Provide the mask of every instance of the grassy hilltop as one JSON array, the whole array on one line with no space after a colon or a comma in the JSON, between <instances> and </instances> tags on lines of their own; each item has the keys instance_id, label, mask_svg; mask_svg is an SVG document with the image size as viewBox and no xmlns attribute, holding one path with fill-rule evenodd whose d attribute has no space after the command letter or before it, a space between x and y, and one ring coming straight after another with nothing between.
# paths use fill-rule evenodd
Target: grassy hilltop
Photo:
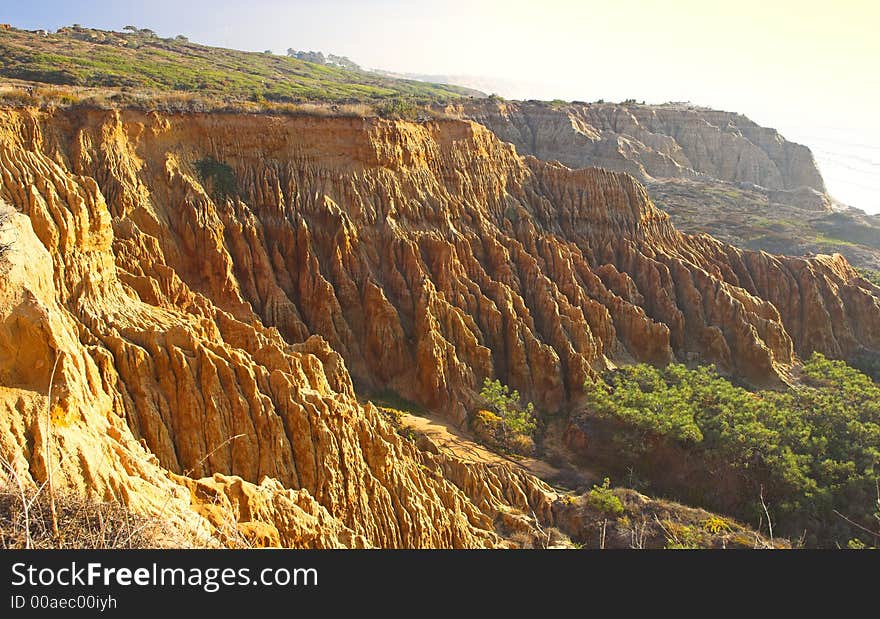
<instances>
[{"instance_id":1,"label":"grassy hilltop","mask_svg":"<svg viewBox=\"0 0 880 619\"><path fill-rule=\"evenodd\" d=\"M397 79L365 71L311 62L276 54L250 52L205 46L188 41L185 37L161 38L148 30L112 32L74 26L53 32L34 32L8 27L0 29L0 77L61 86L196 93L207 98L298 103L314 101L348 103L373 103L398 96L416 103L440 103L464 96L483 96L479 92L456 86Z\"/></svg>"}]
</instances>

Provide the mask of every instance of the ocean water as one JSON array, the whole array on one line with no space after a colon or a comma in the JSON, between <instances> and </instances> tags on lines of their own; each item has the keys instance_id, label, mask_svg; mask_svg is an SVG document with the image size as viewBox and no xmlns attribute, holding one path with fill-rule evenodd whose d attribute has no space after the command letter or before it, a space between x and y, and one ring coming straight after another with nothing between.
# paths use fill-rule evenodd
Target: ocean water
<instances>
[{"instance_id":1,"label":"ocean water","mask_svg":"<svg viewBox=\"0 0 880 619\"><path fill-rule=\"evenodd\" d=\"M880 214L880 129L858 129L850 128L794 125L789 127L778 127L779 132L788 139L808 146L812 151L825 181L828 193L841 202L872 214Z\"/></svg>"}]
</instances>

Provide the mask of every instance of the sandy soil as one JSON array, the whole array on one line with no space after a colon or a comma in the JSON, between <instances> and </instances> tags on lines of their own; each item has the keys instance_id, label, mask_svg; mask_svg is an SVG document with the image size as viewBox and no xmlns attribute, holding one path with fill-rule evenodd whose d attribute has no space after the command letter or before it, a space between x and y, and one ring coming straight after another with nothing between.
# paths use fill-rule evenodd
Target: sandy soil
<instances>
[{"instance_id":1,"label":"sandy soil","mask_svg":"<svg viewBox=\"0 0 880 619\"><path fill-rule=\"evenodd\" d=\"M564 471L542 459L520 456L514 457L494 452L475 441L463 431L456 428L440 418L432 416L421 416L408 413L400 419L403 427L425 435L443 453L455 456L465 461L475 462L504 463L521 468L551 484L564 477L570 477L580 485L594 483L599 477L588 471L578 470L576 477L572 478L572 471L568 469Z\"/></svg>"}]
</instances>

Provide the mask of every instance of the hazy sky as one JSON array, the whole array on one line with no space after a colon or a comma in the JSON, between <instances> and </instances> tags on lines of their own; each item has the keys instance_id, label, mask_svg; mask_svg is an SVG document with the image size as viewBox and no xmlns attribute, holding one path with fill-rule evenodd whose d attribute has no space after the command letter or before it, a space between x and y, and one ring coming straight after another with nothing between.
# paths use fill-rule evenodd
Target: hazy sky
<instances>
[{"instance_id":1,"label":"hazy sky","mask_svg":"<svg viewBox=\"0 0 880 619\"><path fill-rule=\"evenodd\" d=\"M55 28L73 23L117 30L128 24L155 29L162 36L184 34L197 42L254 50L315 49L349 56L363 66L406 72L485 76L519 81L518 91L501 94L544 99L682 101L743 112L761 124L776 127L793 139L802 140L817 127L847 133L868 146L867 169L880 173L880 69L880 2L865 0L813 1L739 0L730 3L707 0L578 0L426 0L326 0L321 2L297 0L90 0L3 0L0 19L24 28ZM857 206L880 211L880 200L874 197L875 209L865 203Z\"/></svg>"}]
</instances>

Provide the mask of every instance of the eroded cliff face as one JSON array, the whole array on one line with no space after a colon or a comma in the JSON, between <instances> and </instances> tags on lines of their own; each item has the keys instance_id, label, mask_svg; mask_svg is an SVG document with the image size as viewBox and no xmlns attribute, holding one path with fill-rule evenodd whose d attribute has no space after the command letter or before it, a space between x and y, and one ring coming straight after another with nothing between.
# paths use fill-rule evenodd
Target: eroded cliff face
<instances>
[{"instance_id":1,"label":"eroded cliff face","mask_svg":"<svg viewBox=\"0 0 880 619\"><path fill-rule=\"evenodd\" d=\"M371 405L359 405L354 391L389 388L461 424L484 377L497 376L549 412L567 405L591 371L631 360L704 359L760 385L784 379L797 354L816 350L843 357L864 346L880 350L880 301L842 258L794 259L741 251L708 238L681 236L649 201L642 186L626 175L595 169L577 170L522 157L480 125L457 121L418 124L370 119L180 114L79 110L0 110L0 197L16 207L17 244L0 291L0 404L3 414L0 449L29 478L44 479L47 453L69 483L107 498L122 494L156 512L172 503L182 525L216 538L225 518L252 537L305 546L485 546L502 544L501 534L528 525L529 513L549 520L553 490L519 470L466 464L450 457L424 453L400 438ZM209 157L230 167L238 195L220 199L216 179L201 179L194 164ZM57 360L52 396L53 441L44 441L46 393Z\"/></svg>"},{"instance_id":2,"label":"eroded cliff face","mask_svg":"<svg viewBox=\"0 0 880 619\"><path fill-rule=\"evenodd\" d=\"M0 450L22 479L41 483L52 465L55 483L107 500L116 499L169 522L196 544L227 543L242 536L253 541L303 547L478 547L499 545L506 525L528 526L529 514L547 517L555 493L539 481L513 469L497 473L421 452L398 436L371 405L358 405L343 359L316 335L293 345L262 324L241 297L224 248L223 230L193 203L171 203L168 188L180 182L185 195L212 211L214 206L199 187L175 168L171 155L148 164L135 153L127 127L114 116L55 117L17 112L4 115L0 165L3 170L3 198L21 210L7 234L15 243L5 262L0 309L0 367L2 419ZM148 190L138 176L149 166L169 184L158 192ZM173 259L193 288L167 263ZM50 380L52 397L48 426L46 412Z\"/></svg>"},{"instance_id":3,"label":"eroded cliff face","mask_svg":"<svg viewBox=\"0 0 880 619\"><path fill-rule=\"evenodd\" d=\"M809 148L787 141L774 130L762 127L739 114L672 104L661 106L604 103L584 104L558 104L519 102L480 101L456 107L457 111L487 126L503 140L514 144L519 152L547 160L559 161L573 168L595 166L628 173L643 181L668 178L711 179L756 185L773 190L794 190L808 188L824 194L824 184Z\"/></svg>"}]
</instances>

